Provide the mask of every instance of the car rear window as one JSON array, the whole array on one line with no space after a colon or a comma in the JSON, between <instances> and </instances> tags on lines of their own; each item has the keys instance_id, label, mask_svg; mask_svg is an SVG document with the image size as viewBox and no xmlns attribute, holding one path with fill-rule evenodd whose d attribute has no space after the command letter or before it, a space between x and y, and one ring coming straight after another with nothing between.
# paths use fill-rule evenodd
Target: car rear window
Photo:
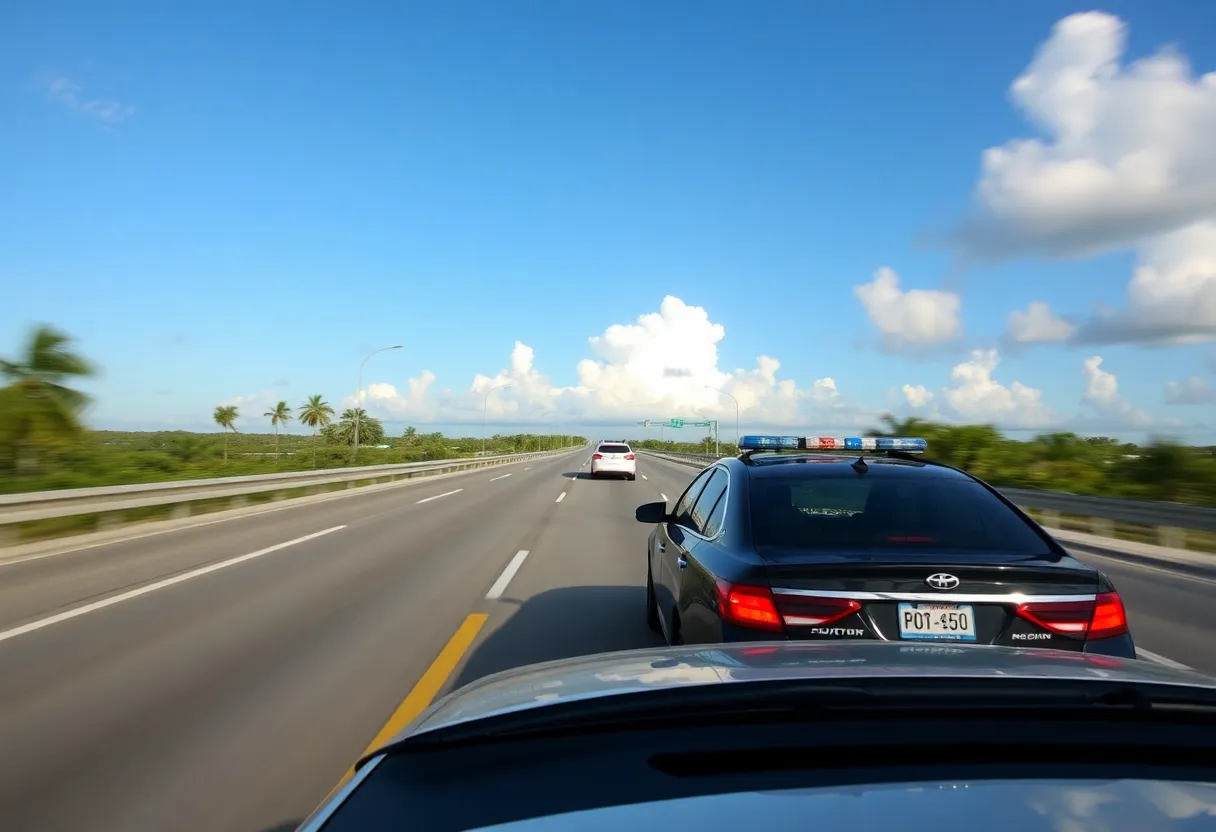
<instances>
[{"instance_id":1,"label":"car rear window","mask_svg":"<svg viewBox=\"0 0 1216 832\"><path fill-rule=\"evenodd\" d=\"M980 484L971 481L934 478L861 478L816 477L803 479L758 478L751 481L751 511L753 540L756 546L837 549L960 550L1041 554L1048 546L1032 527Z\"/></svg>"},{"instance_id":2,"label":"car rear window","mask_svg":"<svg viewBox=\"0 0 1216 832\"><path fill-rule=\"evenodd\" d=\"M603 453L626 454L631 452L629 446L621 444L607 444L599 446L598 452Z\"/></svg>"}]
</instances>

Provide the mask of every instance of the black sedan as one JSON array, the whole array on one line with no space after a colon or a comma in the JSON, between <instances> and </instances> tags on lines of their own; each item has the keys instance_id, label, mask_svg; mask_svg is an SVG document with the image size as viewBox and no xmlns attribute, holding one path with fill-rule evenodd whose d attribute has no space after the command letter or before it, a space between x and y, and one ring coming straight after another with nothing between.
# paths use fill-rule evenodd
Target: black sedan
<instances>
[{"instance_id":1,"label":"black sedan","mask_svg":"<svg viewBox=\"0 0 1216 832\"><path fill-rule=\"evenodd\" d=\"M1048 533L994 489L966 472L905 453L744 453L738 458L723 459L700 472L668 513L666 503L650 503L637 509L638 521L657 524L648 541L647 621L672 644L719 643L762 639L865 640L1042 647L1135 658L1135 650L1123 603L1109 579L1095 568L1070 556Z\"/></svg>"}]
</instances>

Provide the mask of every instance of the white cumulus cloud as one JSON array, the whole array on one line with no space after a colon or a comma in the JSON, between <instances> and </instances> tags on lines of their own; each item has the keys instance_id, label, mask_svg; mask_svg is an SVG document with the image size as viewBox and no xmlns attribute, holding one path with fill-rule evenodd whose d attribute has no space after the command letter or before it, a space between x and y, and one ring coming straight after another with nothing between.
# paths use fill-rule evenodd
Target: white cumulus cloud
<instances>
[{"instance_id":1,"label":"white cumulus cloud","mask_svg":"<svg viewBox=\"0 0 1216 832\"><path fill-rule=\"evenodd\" d=\"M1000 362L999 353L993 349L973 351L971 359L955 366L950 375L951 384L942 390L942 396L954 415L963 421L991 423L1010 428L1032 428L1045 427L1058 421L1058 415L1043 404L1041 391L1015 380L1007 386L993 378L993 374Z\"/></svg>"},{"instance_id":2,"label":"white cumulus cloud","mask_svg":"<svg viewBox=\"0 0 1216 832\"><path fill-rule=\"evenodd\" d=\"M1103 422L1118 427L1147 427L1153 423L1153 419L1147 414L1136 408L1118 393L1118 378L1112 373L1102 369L1103 357L1094 355L1084 360L1082 369L1085 384L1082 401L1091 407Z\"/></svg>"},{"instance_id":3,"label":"white cumulus cloud","mask_svg":"<svg viewBox=\"0 0 1216 832\"><path fill-rule=\"evenodd\" d=\"M1182 382L1171 381L1166 383L1164 394L1166 403L1172 405L1188 405L1216 403L1216 385L1210 385L1203 378L1192 376Z\"/></svg>"},{"instance_id":4,"label":"white cumulus cloud","mask_svg":"<svg viewBox=\"0 0 1216 832\"><path fill-rule=\"evenodd\" d=\"M1208 341L1216 338L1216 220L1194 224L1148 241L1141 247L1139 261L1127 290L1127 306L1123 309L1100 308L1079 333L1079 340L1094 343L1140 342L1166 344L1184 344Z\"/></svg>"},{"instance_id":5,"label":"white cumulus cloud","mask_svg":"<svg viewBox=\"0 0 1216 832\"><path fill-rule=\"evenodd\" d=\"M1008 336L1014 342L1020 344L1036 344L1068 341L1076 334L1077 326L1071 322L1054 314L1048 304L1043 302L1031 302L1025 311L1015 310L1008 315Z\"/></svg>"},{"instance_id":6,"label":"white cumulus cloud","mask_svg":"<svg viewBox=\"0 0 1216 832\"><path fill-rule=\"evenodd\" d=\"M1119 18L1102 12L1085 12L1059 20L1033 60L1009 88L1012 102L1041 130L1044 138L1019 138L984 152L975 212L956 230L955 240L967 253L984 258L1036 253L1050 256L1086 254L1121 247L1149 236L1175 230L1216 213L1216 76L1213 72L1195 78L1185 57L1169 48L1126 66L1121 64L1127 41L1127 28Z\"/></svg>"},{"instance_id":7,"label":"white cumulus cloud","mask_svg":"<svg viewBox=\"0 0 1216 832\"><path fill-rule=\"evenodd\" d=\"M681 416L707 416L733 428L737 401L740 424L806 426L860 429L872 423L879 413L862 407L839 389L833 377L821 377L804 389L780 375L781 362L772 356L759 355L753 368L728 370L719 366L718 345L725 336L725 327L710 320L708 311L667 295L656 312L640 315L634 323L611 325L603 334L587 339L591 357L576 362L576 384L558 387L537 365L533 348L517 340L506 366L493 375L476 374L465 392L446 390L436 396L430 393L435 377L429 371L410 381L406 393L384 382L368 385L362 397L372 415L399 420L460 422L533 423L565 419L600 423Z\"/></svg>"},{"instance_id":8,"label":"white cumulus cloud","mask_svg":"<svg viewBox=\"0 0 1216 832\"><path fill-rule=\"evenodd\" d=\"M1169 47L1129 64L1123 64L1128 28L1119 18L1102 12L1085 12L1061 19L1028 67L1011 84L1010 99L1042 133L1041 138L1018 138L984 152L973 212L954 230L953 245L969 260L997 260L1027 255L1070 257L1134 248L1139 262L1127 287L1125 307L1097 306L1090 320L1078 326L1054 317L1046 307L1011 316L1009 337L1039 333L1021 343L1061 340L1098 344L1115 343L1177 344L1216 339L1216 140L1216 72L1195 76L1184 55Z\"/></svg>"},{"instance_id":9,"label":"white cumulus cloud","mask_svg":"<svg viewBox=\"0 0 1216 832\"><path fill-rule=\"evenodd\" d=\"M934 394L922 385L916 385L904 384L901 388L902 393L907 404L913 408L923 408L928 406L934 401Z\"/></svg>"},{"instance_id":10,"label":"white cumulus cloud","mask_svg":"<svg viewBox=\"0 0 1216 832\"><path fill-rule=\"evenodd\" d=\"M854 293L864 308L869 319L882 336L884 348L891 351L936 344L958 337L962 331L960 295L948 291L919 289L901 291L899 274L889 268L883 267L876 270L872 282L855 286Z\"/></svg>"}]
</instances>

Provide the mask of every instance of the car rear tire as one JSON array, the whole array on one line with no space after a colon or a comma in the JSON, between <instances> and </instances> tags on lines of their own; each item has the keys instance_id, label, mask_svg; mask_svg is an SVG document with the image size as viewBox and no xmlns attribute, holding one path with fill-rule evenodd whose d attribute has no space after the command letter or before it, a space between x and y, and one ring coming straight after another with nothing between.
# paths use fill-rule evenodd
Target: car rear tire
<instances>
[{"instance_id":1,"label":"car rear tire","mask_svg":"<svg viewBox=\"0 0 1216 832\"><path fill-rule=\"evenodd\" d=\"M636 479L636 475L628 475L627 479L630 481L635 481Z\"/></svg>"},{"instance_id":2,"label":"car rear tire","mask_svg":"<svg viewBox=\"0 0 1216 832\"><path fill-rule=\"evenodd\" d=\"M652 579L650 570L648 565L647 590L646 594L647 612L647 626L652 631L661 633L662 631Z\"/></svg>"}]
</instances>

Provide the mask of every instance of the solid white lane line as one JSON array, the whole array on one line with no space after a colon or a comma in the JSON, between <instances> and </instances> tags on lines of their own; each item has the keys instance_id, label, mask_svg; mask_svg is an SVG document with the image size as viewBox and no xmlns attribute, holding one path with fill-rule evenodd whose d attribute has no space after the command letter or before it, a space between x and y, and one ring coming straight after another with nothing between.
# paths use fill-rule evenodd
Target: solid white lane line
<instances>
[{"instance_id":1,"label":"solid white lane line","mask_svg":"<svg viewBox=\"0 0 1216 832\"><path fill-rule=\"evenodd\" d=\"M454 490L415 501L415 504L419 504L442 498L448 496L461 492L464 489L456 489Z\"/></svg>"},{"instance_id":2,"label":"solid white lane line","mask_svg":"<svg viewBox=\"0 0 1216 832\"><path fill-rule=\"evenodd\" d=\"M492 600L501 597L507 586L522 565L529 553L529 550L519 550L508 564L484 598Z\"/></svg>"},{"instance_id":3,"label":"solid white lane line","mask_svg":"<svg viewBox=\"0 0 1216 832\"><path fill-rule=\"evenodd\" d=\"M566 492L562 492L557 498L554 502L559 503L566 497Z\"/></svg>"},{"instance_id":4,"label":"solid white lane line","mask_svg":"<svg viewBox=\"0 0 1216 832\"><path fill-rule=\"evenodd\" d=\"M281 543L250 553L213 564L141 587L124 593L73 609L8 630L0 632L0 642L67 620L98 610L213 572L346 528L345 524Z\"/></svg>"},{"instance_id":5,"label":"solid white lane line","mask_svg":"<svg viewBox=\"0 0 1216 832\"><path fill-rule=\"evenodd\" d=\"M491 479L490 482L492 482L505 478L509 477L513 474L508 473Z\"/></svg>"},{"instance_id":6,"label":"solid white lane line","mask_svg":"<svg viewBox=\"0 0 1216 832\"><path fill-rule=\"evenodd\" d=\"M668 502L668 497L664 493L660 492L660 495L664 502Z\"/></svg>"},{"instance_id":7,"label":"solid white lane line","mask_svg":"<svg viewBox=\"0 0 1216 832\"><path fill-rule=\"evenodd\" d=\"M1188 666L1143 648L1136 647L1137 658L1142 658L1171 668L1183 670L1189 670L1193 669Z\"/></svg>"}]
</instances>

